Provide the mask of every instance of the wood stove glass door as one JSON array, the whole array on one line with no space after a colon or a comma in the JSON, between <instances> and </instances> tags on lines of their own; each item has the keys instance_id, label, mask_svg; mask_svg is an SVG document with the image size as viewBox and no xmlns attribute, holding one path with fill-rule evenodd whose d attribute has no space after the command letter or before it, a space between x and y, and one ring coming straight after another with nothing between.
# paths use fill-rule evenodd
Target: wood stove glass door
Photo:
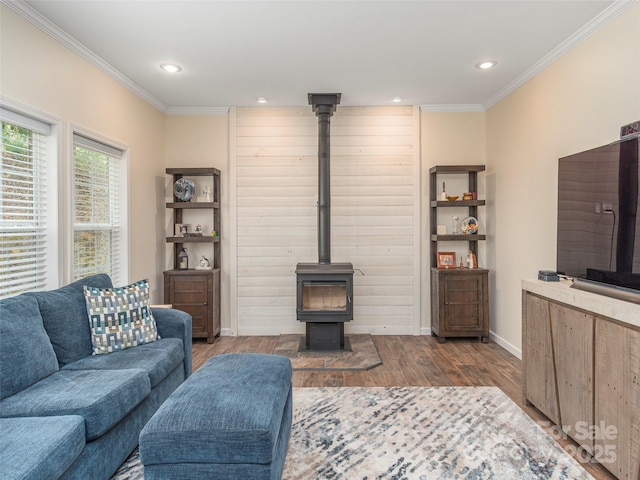
<instances>
[{"instance_id":1,"label":"wood stove glass door","mask_svg":"<svg viewBox=\"0 0 640 480\"><path fill-rule=\"evenodd\" d=\"M348 291L346 282L340 281L302 281L302 290L301 307L303 312L346 312L349 306Z\"/></svg>"}]
</instances>

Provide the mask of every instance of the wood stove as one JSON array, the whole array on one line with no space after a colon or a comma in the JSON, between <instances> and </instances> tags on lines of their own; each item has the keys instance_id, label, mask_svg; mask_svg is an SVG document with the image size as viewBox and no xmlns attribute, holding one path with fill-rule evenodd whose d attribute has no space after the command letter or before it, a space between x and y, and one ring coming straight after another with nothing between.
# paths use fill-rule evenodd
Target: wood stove
<instances>
[{"instance_id":1,"label":"wood stove","mask_svg":"<svg viewBox=\"0 0 640 480\"><path fill-rule=\"evenodd\" d=\"M344 323L353 320L353 267L351 263L318 264L312 263L299 263L296 268L297 282L297 320L306 322L306 333L304 348L308 350L343 350L349 346L345 344L344 331Z\"/></svg>"},{"instance_id":2,"label":"wood stove","mask_svg":"<svg viewBox=\"0 0 640 480\"><path fill-rule=\"evenodd\" d=\"M296 268L297 282L297 319L306 323L306 335L303 347L309 350L343 350L349 347L345 344L344 323L353 320L353 265L349 263L331 263L330 243L330 118L340 101L341 94L308 94L308 100L318 118L318 263L299 263Z\"/></svg>"}]
</instances>

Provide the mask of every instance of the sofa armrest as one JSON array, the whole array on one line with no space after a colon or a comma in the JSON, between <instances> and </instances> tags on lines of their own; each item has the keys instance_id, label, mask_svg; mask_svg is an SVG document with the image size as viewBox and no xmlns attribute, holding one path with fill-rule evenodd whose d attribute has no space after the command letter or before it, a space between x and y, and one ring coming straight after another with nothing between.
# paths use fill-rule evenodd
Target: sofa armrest
<instances>
[{"instance_id":1,"label":"sofa armrest","mask_svg":"<svg viewBox=\"0 0 640 480\"><path fill-rule=\"evenodd\" d=\"M184 349L184 357L185 379L191 374L192 366L192 316L182 311L170 308L152 308L152 312L157 325L158 334L163 338L178 338L183 341Z\"/></svg>"}]
</instances>

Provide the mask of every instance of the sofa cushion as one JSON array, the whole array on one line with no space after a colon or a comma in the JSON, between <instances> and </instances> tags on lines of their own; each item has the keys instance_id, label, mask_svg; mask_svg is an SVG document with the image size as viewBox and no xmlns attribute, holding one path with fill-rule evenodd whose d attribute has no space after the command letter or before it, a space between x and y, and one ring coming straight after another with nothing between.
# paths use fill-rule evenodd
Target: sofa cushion
<instances>
[{"instance_id":1,"label":"sofa cushion","mask_svg":"<svg viewBox=\"0 0 640 480\"><path fill-rule=\"evenodd\" d=\"M163 338L155 342L119 351L109 355L98 355L86 357L65 366L62 370L113 370L135 368L145 370L149 376L152 389L158 384L184 360L184 350L182 340L174 338Z\"/></svg>"},{"instance_id":2,"label":"sofa cushion","mask_svg":"<svg viewBox=\"0 0 640 480\"><path fill-rule=\"evenodd\" d=\"M44 327L38 304L35 298L24 295L0 300L0 398L4 398L12 395L59 370L58 362L52 345Z\"/></svg>"},{"instance_id":3,"label":"sofa cushion","mask_svg":"<svg viewBox=\"0 0 640 480\"><path fill-rule=\"evenodd\" d=\"M148 374L144 370L136 369L129 370L106 370L72 371L62 370L55 373L28 388L0 401L0 417L15 417L79 415L85 419L86 437L88 441L99 437L115 425L150 394L150 383Z\"/></svg>"},{"instance_id":4,"label":"sofa cushion","mask_svg":"<svg viewBox=\"0 0 640 480\"><path fill-rule=\"evenodd\" d=\"M0 452L2 452L2 478L8 479L37 480L58 478L62 475L81 453L85 445L85 438L84 419L79 416L59 416L49 417L0 418Z\"/></svg>"},{"instance_id":5,"label":"sofa cushion","mask_svg":"<svg viewBox=\"0 0 640 480\"><path fill-rule=\"evenodd\" d=\"M107 288L112 287L111 278L105 274L100 274L81 279L58 289L46 292L36 292L24 294L33 296L37 299L45 328L50 339L61 367L80 358L91 355L92 351L89 325L85 298L83 292L83 284L99 288Z\"/></svg>"},{"instance_id":6,"label":"sofa cushion","mask_svg":"<svg viewBox=\"0 0 640 480\"><path fill-rule=\"evenodd\" d=\"M111 288L100 288L84 286L84 294L86 299L93 350L93 355L110 353L153 342L158 339L156 323L149 305L150 290L148 280L145 279L123 287Z\"/></svg>"}]
</instances>

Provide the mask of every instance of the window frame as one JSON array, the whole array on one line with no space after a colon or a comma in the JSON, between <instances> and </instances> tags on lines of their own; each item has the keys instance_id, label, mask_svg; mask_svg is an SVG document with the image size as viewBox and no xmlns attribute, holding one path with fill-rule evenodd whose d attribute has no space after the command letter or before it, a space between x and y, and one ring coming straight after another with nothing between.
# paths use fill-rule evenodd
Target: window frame
<instances>
[{"instance_id":1,"label":"window frame","mask_svg":"<svg viewBox=\"0 0 640 480\"><path fill-rule=\"evenodd\" d=\"M75 209L74 194L75 137L77 135L96 143L121 152L119 174L120 191L119 196L120 204L119 208L120 214L118 225L120 235L119 269L120 277L112 278L113 285L128 284L130 275L129 270L130 241L129 236L129 147L112 139L71 123L68 133L68 150L65 175L67 188L65 188L66 195L65 208L67 219L65 231L65 240L63 244L65 248L65 277L68 283L74 280L74 257Z\"/></svg>"},{"instance_id":2,"label":"window frame","mask_svg":"<svg viewBox=\"0 0 640 480\"><path fill-rule=\"evenodd\" d=\"M45 249L45 271L41 278L42 287L36 290L46 290L58 287L64 278L61 270L60 245L59 178L60 171L59 166L61 141L59 141L61 120L38 110L0 95L0 116L2 121L35 131L42 127L49 132L38 132L43 135L42 145L45 150L44 158L46 185L44 200L47 207L44 239ZM7 298L19 294L19 292L1 296L0 298Z\"/></svg>"}]
</instances>

